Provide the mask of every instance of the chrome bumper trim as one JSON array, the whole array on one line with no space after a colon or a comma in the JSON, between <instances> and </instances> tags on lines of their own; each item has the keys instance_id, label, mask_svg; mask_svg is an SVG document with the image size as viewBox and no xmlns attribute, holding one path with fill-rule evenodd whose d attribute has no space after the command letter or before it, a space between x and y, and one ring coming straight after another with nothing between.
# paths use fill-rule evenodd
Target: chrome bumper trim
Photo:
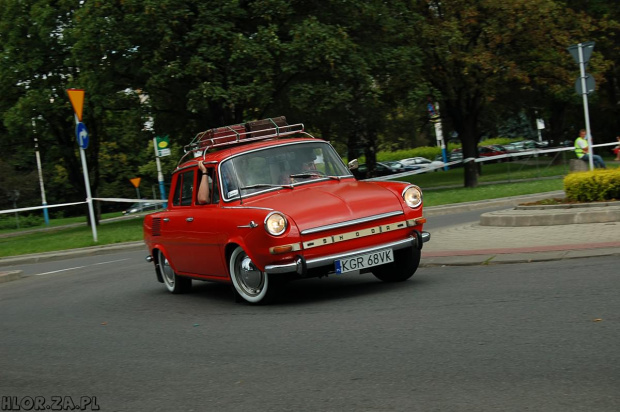
<instances>
[{"instance_id":1,"label":"chrome bumper trim","mask_svg":"<svg viewBox=\"0 0 620 412\"><path fill-rule=\"evenodd\" d=\"M401 210L394 211L357 219L347 221L313 228L302 230L301 233L303 235L307 235L317 233L334 229L347 227L360 224L382 219L395 216L403 215L405 213Z\"/></svg>"},{"instance_id":2,"label":"chrome bumper trim","mask_svg":"<svg viewBox=\"0 0 620 412\"><path fill-rule=\"evenodd\" d=\"M425 243L431 240L431 234L428 232L423 231L422 233L421 231L422 238L422 242Z\"/></svg>"},{"instance_id":3,"label":"chrome bumper trim","mask_svg":"<svg viewBox=\"0 0 620 412\"><path fill-rule=\"evenodd\" d=\"M359 249L338 254L306 260L306 265L307 269L324 266L332 264L333 266L335 260L346 258L357 255L371 253L382 249L389 248L396 249L396 250L414 246L417 240L412 236L408 237L408 238L397 241L379 245L363 249ZM293 262L288 264L274 265L269 265L265 266L265 273L270 274L278 274L296 272L298 266L296 262ZM423 242L427 241L424 235L429 233L425 232L424 231L422 238ZM430 240L430 233L428 237Z\"/></svg>"}]
</instances>

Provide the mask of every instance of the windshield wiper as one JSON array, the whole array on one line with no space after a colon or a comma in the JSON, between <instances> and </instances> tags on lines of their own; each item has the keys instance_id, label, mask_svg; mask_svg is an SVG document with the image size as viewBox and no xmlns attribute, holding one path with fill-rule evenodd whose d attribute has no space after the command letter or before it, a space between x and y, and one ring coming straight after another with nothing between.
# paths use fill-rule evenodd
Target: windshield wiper
<instances>
[{"instance_id":1,"label":"windshield wiper","mask_svg":"<svg viewBox=\"0 0 620 412\"><path fill-rule=\"evenodd\" d=\"M258 189L263 188L286 188L293 189L293 185L282 185L268 184L265 183L261 184L255 184L247 186L241 187L240 190Z\"/></svg>"},{"instance_id":2,"label":"windshield wiper","mask_svg":"<svg viewBox=\"0 0 620 412\"><path fill-rule=\"evenodd\" d=\"M312 177L327 178L335 180L340 180L340 176L328 176L321 172L316 171L314 172L307 172L303 173L293 174L288 177L293 178L310 178Z\"/></svg>"}]
</instances>

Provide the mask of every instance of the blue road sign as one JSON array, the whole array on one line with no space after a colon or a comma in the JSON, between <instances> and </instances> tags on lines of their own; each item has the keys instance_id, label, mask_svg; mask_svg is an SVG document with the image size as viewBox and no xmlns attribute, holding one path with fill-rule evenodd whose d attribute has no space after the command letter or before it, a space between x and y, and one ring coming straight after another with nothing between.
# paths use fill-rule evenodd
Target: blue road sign
<instances>
[{"instance_id":1,"label":"blue road sign","mask_svg":"<svg viewBox=\"0 0 620 412\"><path fill-rule=\"evenodd\" d=\"M88 133L85 126L82 122L78 122L76 126L76 135L79 146L83 149L85 149L88 147L89 139Z\"/></svg>"}]
</instances>

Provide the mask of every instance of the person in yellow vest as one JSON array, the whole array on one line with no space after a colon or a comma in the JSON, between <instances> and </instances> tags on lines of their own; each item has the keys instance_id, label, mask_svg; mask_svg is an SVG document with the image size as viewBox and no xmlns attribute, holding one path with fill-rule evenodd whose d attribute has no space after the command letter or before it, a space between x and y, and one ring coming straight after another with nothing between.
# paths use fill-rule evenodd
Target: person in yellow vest
<instances>
[{"instance_id":1,"label":"person in yellow vest","mask_svg":"<svg viewBox=\"0 0 620 412\"><path fill-rule=\"evenodd\" d=\"M589 152L589 147L588 142L586 138L586 130L581 128L579 135L575 141L574 148L576 156L580 159L588 163L591 155L592 157L593 164L597 168L607 168L602 158L598 155L592 155Z\"/></svg>"}]
</instances>

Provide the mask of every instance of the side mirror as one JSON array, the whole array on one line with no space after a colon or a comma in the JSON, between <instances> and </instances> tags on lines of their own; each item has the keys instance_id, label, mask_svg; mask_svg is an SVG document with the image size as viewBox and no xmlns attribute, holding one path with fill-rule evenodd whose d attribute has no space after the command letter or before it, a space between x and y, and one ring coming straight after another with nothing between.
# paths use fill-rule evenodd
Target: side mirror
<instances>
[{"instance_id":1,"label":"side mirror","mask_svg":"<svg viewBox=\"0 0 620 412\"><path fill-rule=\"evenodd\" d=\"M352 159L348 164L348 168L351 170L356 170L359 166L359 164L358 159Z\"/></svg>"}]
</instances>

